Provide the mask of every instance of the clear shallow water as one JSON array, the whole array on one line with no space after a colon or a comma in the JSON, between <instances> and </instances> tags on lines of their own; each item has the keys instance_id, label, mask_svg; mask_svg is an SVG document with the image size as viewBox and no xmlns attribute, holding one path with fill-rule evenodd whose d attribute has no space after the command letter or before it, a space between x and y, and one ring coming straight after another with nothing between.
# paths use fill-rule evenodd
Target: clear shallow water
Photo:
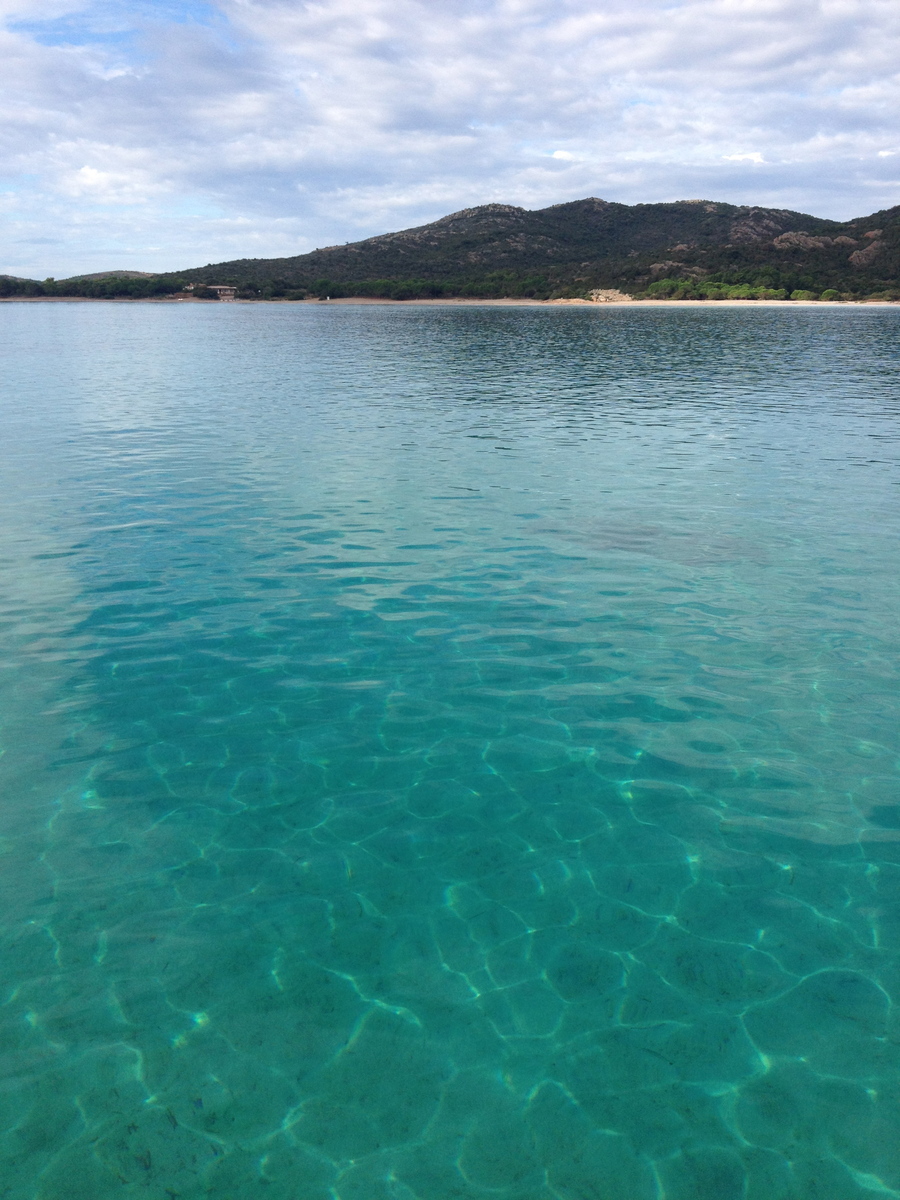
<instances>
[{"instance_id":1,"label":"clear shallow water","mask_svg":"<svg viewBox=\"0 0 900 1200\"><path fill-rule=\"evenodd\" d=\"M897 616L900 371L897 310L544 310L2 305L2 525L0 529L0 761L3 1200L195 1200L867 1200L900 1193L900 799L898 792Z\"/></svg>"}]
</instances>

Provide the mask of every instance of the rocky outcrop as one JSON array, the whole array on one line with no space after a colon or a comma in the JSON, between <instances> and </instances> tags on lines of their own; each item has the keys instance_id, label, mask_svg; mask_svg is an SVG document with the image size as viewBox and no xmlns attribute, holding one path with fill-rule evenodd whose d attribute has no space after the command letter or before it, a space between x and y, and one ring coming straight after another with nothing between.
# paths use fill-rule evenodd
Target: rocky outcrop
<instances>
[{"instance_id":1,"label":"rocky outcrop","mask_svg":"<svg viewBox=\"0 0 900 1200\"><path fill-rule=\"evenodd\" d=\"M740 212L731 223L728 240L733 244L743 244L770 240L775 235L781 234L790 215L787 211L758 208L751 208Z\"/></svg>"},{"instance_id":2,"label":"rocky outcrop","mask_svg":"<svg viewBox=\"0 0 900 1200\"><path fill-rule=\"evenodd\" d=\"M821 249L833 244L833 239L827 237L810 235L805 231L788 231L775 238L773 243L776 248L783 250L796 248L809 249Z\"/></svg>"},{"instance_id":3,"label":"rocky outcrop","mask_svg":"<svg viewBox=\"0 0 900 1200\"><path fill-rule=\"evenodd\" d=\"M879 255L885 244L885 243L877 239L872 241L865 247L850 254L849 261L855 268L864 268L870 266Z\"/></svg>"},{"instance_id":4,"label":"rocky outcrop","mask_svg":"<svg viewBox=\"0 0 900 1200\"><path fill-rule=\"evenodd\" d=\"M594 289L588 293L588 298L595 303L622 303L633 302L633 297L617 289Z\"/></svg>"}]
</instances>

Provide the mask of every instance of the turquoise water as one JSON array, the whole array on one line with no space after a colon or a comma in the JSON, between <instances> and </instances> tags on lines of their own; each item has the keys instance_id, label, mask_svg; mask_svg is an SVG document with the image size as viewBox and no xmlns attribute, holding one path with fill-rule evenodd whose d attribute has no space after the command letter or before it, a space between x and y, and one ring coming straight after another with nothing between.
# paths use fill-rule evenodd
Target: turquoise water
<instances>
[{"instance_id":1,"label":"turquoise water","mask_svg":"<svg viewBox=\"0 0 900 1200\"><path fill-rule=\"evenodd\" d=\"M900 800L898 785L900 314L896 309L604 310L13 304L2 305L1 656L2 1200L865 1200L900 1195Z\"/></svg>"}]
</instances>

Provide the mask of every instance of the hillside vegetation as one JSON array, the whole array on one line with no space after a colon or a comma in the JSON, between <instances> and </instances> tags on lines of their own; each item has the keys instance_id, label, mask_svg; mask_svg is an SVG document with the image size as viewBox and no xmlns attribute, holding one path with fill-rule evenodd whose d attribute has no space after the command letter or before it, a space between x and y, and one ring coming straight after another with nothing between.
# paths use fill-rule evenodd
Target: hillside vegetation
<instances>
[{"instance_id":1,"label":"hillside vegetation","mask_svg":"<svg viewBox=\"0 0 900 1200\"><path fill-rule=\"evenodd\" d=\"M430 224L288 258L234 260L156 276L119 272L58 282L0 279L0 294L17 294L30 287L35 295L160 296L178 291L186 284L235 284L242 298L302 298L308 296L386 296L398 299L449 296L546 298L585 295L596 289L615 288L638 297L677 298L900 298L900 206L843 223L786 210L700 201L626 205L590 198L533 211L497 203L457 212Z\"/></svg>"}]
</instances>

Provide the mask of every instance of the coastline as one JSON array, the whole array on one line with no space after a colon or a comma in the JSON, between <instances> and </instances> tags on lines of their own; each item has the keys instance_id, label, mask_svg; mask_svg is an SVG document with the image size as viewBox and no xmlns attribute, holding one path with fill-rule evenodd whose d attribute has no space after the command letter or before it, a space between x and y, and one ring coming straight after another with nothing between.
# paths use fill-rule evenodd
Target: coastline
<instances>
[{"instance_id":1,"label":"coastline","mask_svg":"<svg viewBox=\"0 0 900 1200\"><path fill-rule=\"evenodd\" d=\"M527 298L484 299L480 298L424 298L405 300L375 297L342 297L326 300L237 300L227 302L241 305L340 306L354 305L425 306L584 308L599 309L627 307L655 308L732 307L744 308L751 307L781 308L792 307L899 307L900 301L882 300L743 300L739 299L711 300L628 299L595 301L577 298L542 300ZM187 299L157 298L54 296L0 296L0 303L75 303L196 305L213 306L215 301Z\"/></svg>"}]
</instances>

